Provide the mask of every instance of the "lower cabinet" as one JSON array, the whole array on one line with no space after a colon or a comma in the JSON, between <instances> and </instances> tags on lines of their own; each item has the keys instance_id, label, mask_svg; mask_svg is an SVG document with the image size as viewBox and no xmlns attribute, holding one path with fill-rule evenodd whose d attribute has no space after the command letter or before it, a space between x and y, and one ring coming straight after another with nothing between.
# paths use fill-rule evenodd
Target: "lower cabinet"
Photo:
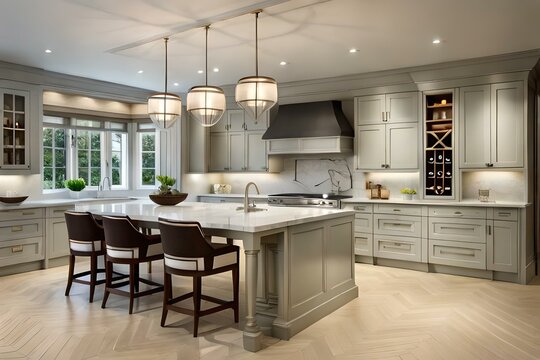
<instances>
[{"instance_id":1,"label":"lower cabinet","mask_svg":"<svg viewBox=\"0 0 540 360\"><path fill-rule=\"evenodd\" d=\"M47 257L51 259L59 257L70 255L68 236L66 223L64 213L67 210L73 209L73 206L64 206L62 207L54 207L46 209L46 238Z\"/></svg>"},{"instance_id":2,"label":"lower cabinet","mask_svg":"<svg viewBox=\"0 0 540 360\"><path fill-rule=\"evenodd\" d=\"M490 270L517 273L518 269L517 259L518 243L518 237L517 222L513 221L504 221L494 220L492 221L488 221L488 237L489 239L487 249L487 269Z\"/></svg>"},{"instance_id":3,"label":"lower cabinet","mask_svg":"<svg viewBox=\"0 0 540 360\"><path fill-rule=\"evenodd\" d=\"M0 267L25 263L44 259L43 234L43 212L39 209L29 209L27 210L9 210L0 212Z\"/></svg>"},{"instance_id":4,"label":"lower cabinet","mask_svg":"<svg viewBox=\"0 0 540 360\"><path fill-rule=\"evenodd\" d=\"M385 203L357 203L353 204L344 204L342 208L355 211L355 254L371 257L420 262L466 268L511 273L519 273L518 253L519 249L519 210L514 208L470 207L461 207L453 204L449 206L431 206Z\"/></svg>"},{"instance_id":5,"label":"lower cabinet","mask_svg":"<svg viewBox=\"0 0 540 360\"><path fill-rule=\"evenodd\" d=\"M446 265L478 269L486 269L486 245L481 243L475 243L455 241L435 240L429 239L429 252L428 259L429 263Z\"/></svg>"}]
</instances>

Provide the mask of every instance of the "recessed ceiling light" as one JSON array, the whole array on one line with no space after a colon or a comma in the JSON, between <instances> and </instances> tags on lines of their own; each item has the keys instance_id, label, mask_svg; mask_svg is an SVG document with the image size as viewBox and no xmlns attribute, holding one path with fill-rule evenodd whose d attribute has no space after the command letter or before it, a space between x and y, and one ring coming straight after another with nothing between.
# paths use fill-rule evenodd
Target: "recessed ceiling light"
<instances>
[{"instance_id":1,"label":"recessed ceiling light","mask_svg":"<svg viewBox=\"0 0 540 360\"><path fill-rule=\"evenodd\" d=\"M439 39L435 39L431 42L434 44L440 44L441 42L441 40Z\"/></svg>"},{"instance_id":2,"label":"recessed ceiling light","mask_svg":"<svg viewBox=\"0 0 540 360\"><path fill-rule=\"evenodd\" d=\"M280 65L283 66L287 65L287 62L286 61L282 61L281 60Z\"/></svg>"},{"instance_id":3,"label":"recessed ceiling light","mask_svg":"<svg viewBox=\"0 0 540 360\"><path fill-rule=\"evenodd\" d=\"M356 53L358 50L355 48L351 48L349 51L349 53Z\"/></svg>"},{"instance_id":4,"label":"recessed ceiling light","mask_svg":"<svg viewBox=\"0 0 540 360\"><path fill-rule=\"evenodd\" d=\"M179 86L179 84L180 83L176 82L172 85L177 86Z\"/></svg>"},{"instance_id":5,"label":"recessed ceiling light","mask_svg":"<svg viewBox=\"0 0 540 360\"><path fill-rule=\"evenodd\" d=\"M197 70L198 74L202 74L205 72L202 70L198 70L198 72Z\"/></svg>"},{"instance_id":6,"label":"recessed ceiling light","mask_svg":"<svg viewBox=\"0 0 540 360\"><path fill-rule=\"evenodd\" d=\"M49 54L53 52L51 51L53 50L47 49L46 48L45 53Z\"/></svg>"},{"instance_id":7,"label":"recessed ceiling light","mask_svg":"<svg viewBox=\"0 0 540 360\"><path fill-rule=\"evenodd\" d=\"M219 72L219 68L215 67L214 69L213 67L213 72Z\"/></svg>"},{"instance_id":8,"label":"recessed ceiling light","mask_svg":"<svg viewBox=\"0 0 540 360\"><path fill-rule=\"evenodd\" d=\"M141 70L140 70L136 73L141 74L145 71Z\"/></svg>"}]
</instances>

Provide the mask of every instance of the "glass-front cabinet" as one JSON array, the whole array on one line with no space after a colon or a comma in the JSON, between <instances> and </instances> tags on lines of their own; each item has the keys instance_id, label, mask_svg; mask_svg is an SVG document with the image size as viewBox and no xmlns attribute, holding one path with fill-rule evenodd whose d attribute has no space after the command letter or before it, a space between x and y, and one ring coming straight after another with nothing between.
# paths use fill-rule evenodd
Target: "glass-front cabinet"
<instances>
[{"instance_id":1,"label":"glass-front cabinet","mask_svg":"<svg viewBox=\"0 0 540 360\"><path fill-rule=\"evenodd\" d=\"M424 96L425 163L424 174L424 196L428 198L443 198L452 199L455 197L454 178L454 135L455 131L454 124L454 96L453 91L449 91L430 93L425 93Z\"/></svg>"},{"instance_id":2,"label":"glass-front cabinet","mask_svg":"<svg viewBox=\"0 0 540 360\"><path fill-rule=\"evenodd\" d=\"M16 90L3 90L2 97L2 116L3 120L2 125L2 158L0 163L1 169L26 169L30 168L29 157L29 93L24 91Z\"/></svg>"}]
</instances>

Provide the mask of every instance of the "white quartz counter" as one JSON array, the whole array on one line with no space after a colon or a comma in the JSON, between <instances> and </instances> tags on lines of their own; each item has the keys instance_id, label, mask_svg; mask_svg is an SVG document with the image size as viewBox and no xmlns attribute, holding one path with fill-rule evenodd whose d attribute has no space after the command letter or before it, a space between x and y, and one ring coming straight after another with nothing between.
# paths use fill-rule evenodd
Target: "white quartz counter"
<instances>
[{"instance_id":1,"label":"white quartz counter","mask_svg":"<svg viewBox=\"0 0 540 360\"><path fill-rule=\"evenodd\" d=\"M39 208L59 206L80 204L87 203L119 202L124 201L130 201L136 199L132 197L112 197L110 198L93 198L71 199L56 199L34 200L26 200L19 204L10 204L0 203L0 211L5 210L23 209L30 208Z\"/></svg>"},{"instance_id":2,"label":"white quartz counter","mask_svg":"<svg viewBox=\"0 0 540 360\"><path fill-rule=\"evenodd\" d=\"M343 204L348 203L386 203L395 204L418 205L445 206L454 206L477 207L502 207L523 208L531 205L530 203L520 202L499 201L481 202L477 200L454 201L450 200L443 201L441 200L409 200L393 199L387 200L352 197L354 198L345 199L341 201Z\"/></svg>"},{"instance_id":3,"label":"white quartz counter","mask_svg":"<svg viewBox=\"0 0 540 360\"><path fill-rule=\"evenodd\" d=\"M241 210L236 210L239 204L229 203L213 203L183 202L175 206L159 206L148 200L138 200L126 202L101 204L93 203L80 203L74 208L78 211L89 211L95 214L125 214L135 219L143 221L157 221L159 216L173 220L196 220L204 227L249 232L258 232L310 222L335 218L354 214L353 210L325 209L315 208L275 207L260 204L257 208L266 210L246 213Z\"/></svg>"},{"instance_id":4,"label":"white quartz counter","mask_svg":"<svg viewBox=\"0 0 540 360\"><path fill-rule=\"evenodd\" d=\"M223 194L209 193L211 194L199 194L196 196L201 197L207 197L226 198L243 198L244 194L235 193ZM250 193L249 196L250 199L267 199L268 195L260 194L254 194Z\"/></svg>"}]
</instances>

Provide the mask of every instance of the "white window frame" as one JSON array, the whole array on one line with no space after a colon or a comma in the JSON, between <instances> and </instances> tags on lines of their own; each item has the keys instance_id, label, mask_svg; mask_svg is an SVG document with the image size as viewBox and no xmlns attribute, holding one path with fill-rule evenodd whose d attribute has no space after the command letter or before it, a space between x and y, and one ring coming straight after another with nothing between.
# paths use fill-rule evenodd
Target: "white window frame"
<instances>
[{"instance_id":1,"label":"white window frame","mask_svg":"<svg viewBox=\"0 0 540 360\"><path fill-rule=\"evenodd\" d=\"M135 143L135 153L136 155L134 160L135 166L134 165L135 176L134 174L135 183L134 187L139 190L155 189L157 185L157 179L153 185L142 185L142 135L144 134L153 133L155 137L155 172L156 176L160 174L160 165L161 161L160 156L160 131L156 129L154 124L150 123L137 123L137 129L135 133L136 140Z\"/></svg>"}]
</instances>

